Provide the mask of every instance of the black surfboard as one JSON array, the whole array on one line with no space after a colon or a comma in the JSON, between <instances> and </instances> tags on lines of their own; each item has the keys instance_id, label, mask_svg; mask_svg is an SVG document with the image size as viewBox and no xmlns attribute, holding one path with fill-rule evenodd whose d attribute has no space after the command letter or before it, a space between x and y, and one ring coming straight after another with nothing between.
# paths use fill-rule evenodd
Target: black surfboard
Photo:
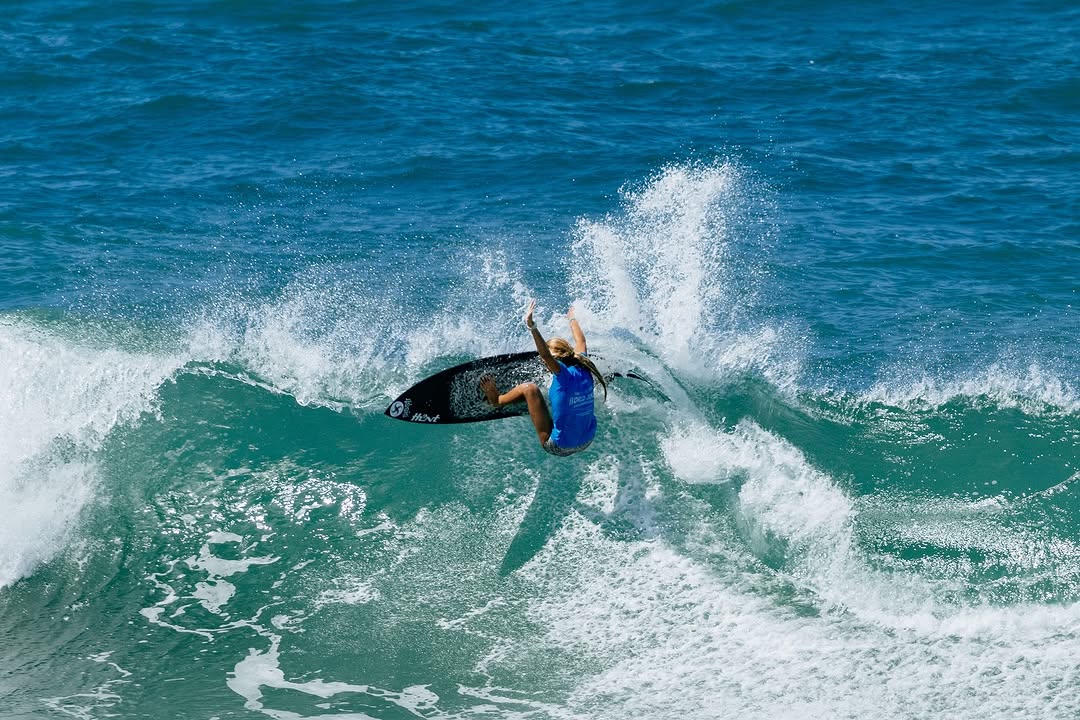
<instances>
[{"instance_id":1,"label":"black surfboard","mask_svg":"<svg viewBox=\"0 0 1080 720\"><path fill-rule=\"evenodd\" d=\"M550 377L537 352L531 351L482 358L446 369L412 386L390 404L384 413L389 417L406 421L433 424L445 424L475 422L527 414L527 407L524 402L498 408L488 404L479 386L480 380L484 375L492 375L501 393L520 383L529 381L541 383Z\"/></svg>"},{"instance_id":2,"label":"black surfboard","mask_svg":"<svg viewBox=\"0 0 1080 720\"><path fill-rule=\"evenodd\" d=\"M484 421L527 414L527 405L523 402L497 408L488 404L479 384L482 377L490 374L501 393L523 382L534 382L542 386L552 378L535 351L528 351L482 358L446 369L412 386L390 404L384 414L389 417L405 421L429 424L452 424ZM606 382L616 378L629 378L642 381L666 401L668 397L645 377L633 372L604 372ZM602 358L591 353L591 358L599 364Z\"/></svg>"}]
</instances>

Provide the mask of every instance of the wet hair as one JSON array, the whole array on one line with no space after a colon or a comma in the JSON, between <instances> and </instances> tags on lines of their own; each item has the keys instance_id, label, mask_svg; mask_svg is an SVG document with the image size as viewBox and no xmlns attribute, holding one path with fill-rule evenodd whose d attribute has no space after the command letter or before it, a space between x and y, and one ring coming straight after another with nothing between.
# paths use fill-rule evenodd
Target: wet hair
<instances>
[{"instance_id":1,"label":"wet hair","mask_svg":"<svg viewBox=\"0 0 1080 720\"><path fill-rule=\"evenodd\" d=\"M547 341L547 346L553 357L568 364L578 365L587 369L604 390L605 399L607 395L607 386L604 378L589 358L576 352L566 338L556 337Z\"/></svg>"}]
</instances>

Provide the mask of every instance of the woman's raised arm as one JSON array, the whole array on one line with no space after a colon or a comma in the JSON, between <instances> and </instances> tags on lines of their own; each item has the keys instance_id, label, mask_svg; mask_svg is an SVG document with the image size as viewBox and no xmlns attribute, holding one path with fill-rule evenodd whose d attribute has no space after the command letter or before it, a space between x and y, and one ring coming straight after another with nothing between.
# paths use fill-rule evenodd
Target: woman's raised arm
<instances>
[{"instance_id":1,"label":"woman's raised arm","mask_svg":"<svg viewBox=\"0 0 1080 720\"><path fill-rule=\"evenodd\" d=\"M531 299L529 303L523 319L531 334L538 352L547 369L554 374L558 374L561 368L558 363L552 355L545 341L533 320L533 313L536 303L535 299Z\"/></svg>"},{"instance_id":2,"label":"woman's raised arm","mask_svg":"<svg viewBox=\"0 0 1080 720\"><path fill-rule=\"evenodd\" d=\"M575 311L572 305L567 313L574 340L574 349L576 353L581 354L587 353L587 346L585 336L575 316Z\"/></svg>"}]
</instances>

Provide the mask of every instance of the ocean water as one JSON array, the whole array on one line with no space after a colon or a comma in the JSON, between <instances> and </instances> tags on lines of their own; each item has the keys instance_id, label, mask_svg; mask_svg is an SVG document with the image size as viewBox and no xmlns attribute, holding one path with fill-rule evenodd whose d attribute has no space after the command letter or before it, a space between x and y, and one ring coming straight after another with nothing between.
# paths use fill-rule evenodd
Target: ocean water
<instances>
[{"instance_id":1,"label":"ocean water","mask_svg":"<svg viewBox=\"0 0 1080 720\"><path fill-rule=\"evenodd\" d=\"M0 718L35 718L648 718L1063 718L1080 716L1080 312L1080 8L1063 0L993 3L686 2L509 3L30 0L4 4L0 25ZM667 398L633 382L612 383L593 448L570 459L546 457L525 418L450 427L419 427L384 417L386 403L418 379L474 357L529 348L519 315L529 296L546 333L567 334L566 307L575 305L594 351L645 373Z\"/></svg>"}]
</instances>

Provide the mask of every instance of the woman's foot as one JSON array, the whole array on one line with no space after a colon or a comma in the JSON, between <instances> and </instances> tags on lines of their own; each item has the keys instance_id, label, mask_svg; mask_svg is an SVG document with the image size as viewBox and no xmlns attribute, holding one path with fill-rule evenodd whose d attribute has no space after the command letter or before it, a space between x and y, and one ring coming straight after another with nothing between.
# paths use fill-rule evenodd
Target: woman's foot
<instances>
[{"instance_id":1,"label":"woman's foot","mask_svg":"<svg viewBox=\"0 0 1080 720\"><path fill-rule=\"evenodd\" d=\"M483 392L488 403L496 408L500 406L498 389L496 385L493 376L486 375L480 378L480 387Z\"/></svg>"}]
</instances>

